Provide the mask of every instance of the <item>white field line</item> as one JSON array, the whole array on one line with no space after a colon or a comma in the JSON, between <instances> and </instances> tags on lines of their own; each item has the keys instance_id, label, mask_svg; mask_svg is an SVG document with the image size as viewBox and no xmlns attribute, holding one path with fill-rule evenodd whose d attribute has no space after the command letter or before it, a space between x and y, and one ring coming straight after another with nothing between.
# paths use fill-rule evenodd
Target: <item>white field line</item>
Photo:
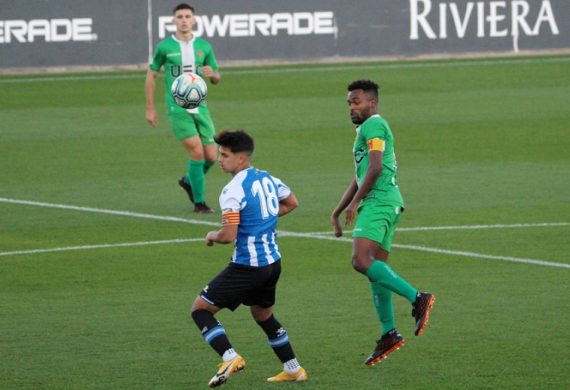
<instances>
[{"instance_id":1,"label":"white field line","mask_svg":"<svg viewBox=\"0 0 570 390\"><path fill-rule=\"evenodd\" d=\"M519 228L551 227L557 227L570 226L570 222L553 222L549 223L540 223L518 224L503 224L483 225L443 226L421 227L417 227L397 228L396 230L399 232L433 231L454 230L473 230L496 229ZM331 231L313 232L307 234L320 235L324 235L331 234L332 228ZM351 233L353 230L343 230L344 233Z\"/></svg>"},{"instance_id":2,"label":"white field line","mask_svg":"<svg viewBox=\"0 0 570 390\"><path fill-rule=\"evenodd\" d=\"M465 60L413 62L402 62L392 63L390 62L366 63L320 66L306 64L289 67L262 68L240 69L227 68L222 71L226 75L253 75L312 72L349 71L354 69L371 70L394 69L425 68L445 68L477 66L496 65L525 64L570 62L570 57L553 57L549 58L523 58L476 60ZM95 75L91 74L55 77L56 76L36 77L4 77L0 78L0 84L45 82L56 81L118 80L133 79L140 79L145 76L141 73L132 74L99 74Z\"/></svg>"},{"instance_id":3,"label":"white field line","mask_svg":"<svg viewBox=\"0 0 570 390\"><path fill-rule=\"evenodd\" d=\"M308 66L288 68L262 69L236 69L234 70L228 69L227 73L239 75L258 74L271 74L313 72L348 71L355 70L375 70L398 69L425 68L450 68L475 66L498 65L523 64L548 63L570 62L570 57L553 57L549 58L520 58L489 60L473 60L451 61L439 62L435 61L431 62L402 62L392 63L388 62L378 63L374 63L346 64L338 66L333 65L327 66Z\"/></svg>"},{"instance_id":4,"label":"white field line","mask_svg":"<svg viewBox=\"0 0 570 390\"><path fill-rule=\"evenodd\" d=\"M429 247L410 245L405 245L393 244L394 247L409 250L413 250L432 253L437 253L449 255L462 256L472 258L478 258L492 260L497 260L513 262L527 264L570 269L570 264L553 262L535 259L521 258L506 256L500 256L476 253L472 252L447 250Z\"/></svg>"},{"instance_id":5,"label":"white field line","mask_svg":"<svg viewBox=\"0 0 570 390\"><path fill-rule=\"evenodd\" d=\"M0 202L44 207L49 208L56 208L63 209L86 212L90 212L107 214L131 217L142 218L165 221L178 222L200 225L215 226L219 226L220 224L214 222L176 217L162 216L140 213L125 211L115 210L84 207L70 205L56 204L23 200L6 198L0 198Z\"/></svg>"},{"instance_id":6,"label":"white field line","mask_svg":"<svg viewBox=\"0 0 570 390\"><path fill-rule=\"evenodd\" d=\"M493 260L498 260L551 267L566 268L570 269L570 264L553 262L536 259L520 258L505 256L500 256L461 251L448 250L430 247L412 245L392 244L393 247L408 250L423 251L421 252L436 253L474 258L479 258ZM343 237L337 238L331 235L324 235L320 233L316 234L308 233L280 232L280 236L284 236L319 239L334 241L348 242L352 243L352 238Z\"/></svg>"},{"instance_id":7,"label":"white field line","mask_svg":"<svg viewBox=\"0 0 570 390\"><path fill-rule=\"evenodd\" d=\"M212 226L218 226L221 224L213 222L147 214L105 209L74 206L5 198L0 198L0 202L35 206L56 208L80 211L100 213L141 218L197 224ZM553 262L536 259L517 258L506 256L500 256L461 251L454 251L421 246L393 244L394 247L404 249L461 256L494 260L499 260L545 266L564 268L570 268L570 264ZM192 239L166 240L160 241L149 241L136 243L89 245L85 246L43 249L23 251L0 252L0 256L50 252L69 250L107 248L125 246L136 246L182 242L201 241L203 238L194 238ZM297 237L336 241L347 242L352 242L352 239L344 237L338 238L331 235L327 236L326 233L303 233L284 231L279 231L278 234L283 237ZM557 226L568 226L570 223L561 222L550 224L545 223L537 224L489 225L478 225L479 229L498 226L508 227ZM445 230L450 230L452 226L444 226ZM429 230L426 228L419 228L422 230ZM459 228L465 228L465 226L459 226Z\"/></svg>"},{"instance_id":8,"label":"white field line","mask_svg":"<svg viewBox=\"0 0 570 390\"><path fill-rule=\"evenodd\" d=\"M155 245L179 243L193 242L200 241L205 242L204 238L191 238L189 239L183 239L161 240L152 241L134 242L127 243L105 244L75 246L52 248L28 250L24 250L7 252L0 252L0 256L5 256L22 255L42 253L59 252L68 251L97 249L121 247L129 247L142 246Z\"/></svg>"},{"instance_id":9,"label":"white field line","mask_svg":"<svg viewBox=\"0 0 570 390\"><path fill-rule=\"evenodd\" d=\"M553 222L551 223L540 223L518 224L505 224L483 225L450 226L422 227L416 227L402 228L396 229L399 231L409 232L418 231L426 231L449 230L471 230L494 229L517 228L551 227L570 226L570 222Z\"/></svg>"}]
</instances>

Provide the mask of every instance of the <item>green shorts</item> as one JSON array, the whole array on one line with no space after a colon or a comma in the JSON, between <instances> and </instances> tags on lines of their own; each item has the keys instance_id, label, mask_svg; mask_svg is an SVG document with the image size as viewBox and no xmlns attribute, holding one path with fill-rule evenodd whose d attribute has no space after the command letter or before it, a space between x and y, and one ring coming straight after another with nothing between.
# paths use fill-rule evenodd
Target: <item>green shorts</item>
<instances>
[{"instance_id":1,"label":"green shorts","mask_svg":"<svg viewBox=\"0 0 570 390\"><path fill-rule=\"evenodd\" d=\"M399 206L394 206L379 204L376 202L363 202L359 207L358 214L353 233L353 238L365 238L377 242L381 248L390 253L392 242L396 228L396 225L400 218L403 208Z\"/></svg>"},{"instance_id":2,"label":"green shorts","mask_svg":"<svg viewBox=\"0 0 570 390\"><path fill-rule=\"evenodd\" d=\"M198 114L192 114L182 111L178 111L170 112L168 116L174 133L176 138L180 140L198 135L200 138L203 145L208 145L215 144L214 138L215 132L215 128L207 107L200 107Z\"/></svg>"}]
</instances>

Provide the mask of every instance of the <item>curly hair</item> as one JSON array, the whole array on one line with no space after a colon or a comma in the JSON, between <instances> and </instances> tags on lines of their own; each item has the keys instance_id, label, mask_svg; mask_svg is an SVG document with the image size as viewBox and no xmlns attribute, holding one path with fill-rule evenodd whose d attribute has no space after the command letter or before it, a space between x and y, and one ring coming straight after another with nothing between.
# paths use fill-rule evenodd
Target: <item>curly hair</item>
<instances>
[{"instance_id":1,"label":"curly hair","mask_svg":"<svg viewBox=\"0 0 570 390\"><path fill-rule=\"evenodd\" d=\"M350 83L347 88L348 92L356 90L361 89L366 93L373 96L374 98L378 99L379 92L379 85L374 82L370 80L362 79L361 80L357 80Z\"/></svg>"},{"instance_id":2,"label":"curly hair","mask_svg":"<svg viewBox=\"0 0 570 390\"><path fill-rule=\"evenodd\" d=\"M254 149L254 139L243 130L229 131L231 130L224 130L214 137L215 141L218 145L229 148L232 153L246 152L249 156L253 153Z\"/></svg>"}]
</instances>

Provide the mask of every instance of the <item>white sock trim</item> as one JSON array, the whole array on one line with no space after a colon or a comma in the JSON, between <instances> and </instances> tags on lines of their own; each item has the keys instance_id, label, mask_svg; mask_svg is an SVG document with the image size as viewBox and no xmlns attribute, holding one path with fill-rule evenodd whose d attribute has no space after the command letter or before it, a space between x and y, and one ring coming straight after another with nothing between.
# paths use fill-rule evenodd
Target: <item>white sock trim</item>
<instances>
[{"instance_id":1,"label":"white sock trim","mask_svg":"<svg viewBox=\"0 0 570 390\"><path fill-rule=\"evenodd\" d=\"M232 348L231 348L227 350L226 350L223 355L222 357L223 361L227 361L233 359L237 356L238 356L237 352Z\"/></svg>"},{"instance_id":2,"label":"white sock trim","mask_svg":"<svg viewBox=\"0 0 570 390\"><path fill-rule=\"evenodd\" d=\"M284 371L289 374L294 374L298 372L301 368L300 364L299 363L296 358L294 358L284 363Z\"/></svg>"}]
</instances>

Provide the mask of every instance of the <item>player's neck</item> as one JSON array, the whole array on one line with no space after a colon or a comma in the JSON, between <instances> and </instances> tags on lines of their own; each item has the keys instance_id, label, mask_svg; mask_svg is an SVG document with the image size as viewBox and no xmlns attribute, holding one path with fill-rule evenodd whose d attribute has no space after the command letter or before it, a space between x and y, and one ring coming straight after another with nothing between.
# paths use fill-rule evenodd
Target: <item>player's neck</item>
<instances>
[{"instance_id":1,"label":"player's neck","mask_svg":"<svg viewBox=\"0 0 570 390\"><path fill-rule=\"evenodd\" d=\"M242 164L238 166L234 172L232 172L232 176L235 176L242 171L250 168L251 166L250 162L248 162L243 164Z\"/></svg>"},{"instance_id":2,"label":"player's neck","mask_svg":"<svg viewBox=\"0 0 570 390\"><path fill-rule=\"evenodd\" d=\"M192 31L186 32L181 32L177 31L175 34L175 35L178 40L185 41L189 41L193 39L193 35Z\"/></svg>"}]
</instances>

